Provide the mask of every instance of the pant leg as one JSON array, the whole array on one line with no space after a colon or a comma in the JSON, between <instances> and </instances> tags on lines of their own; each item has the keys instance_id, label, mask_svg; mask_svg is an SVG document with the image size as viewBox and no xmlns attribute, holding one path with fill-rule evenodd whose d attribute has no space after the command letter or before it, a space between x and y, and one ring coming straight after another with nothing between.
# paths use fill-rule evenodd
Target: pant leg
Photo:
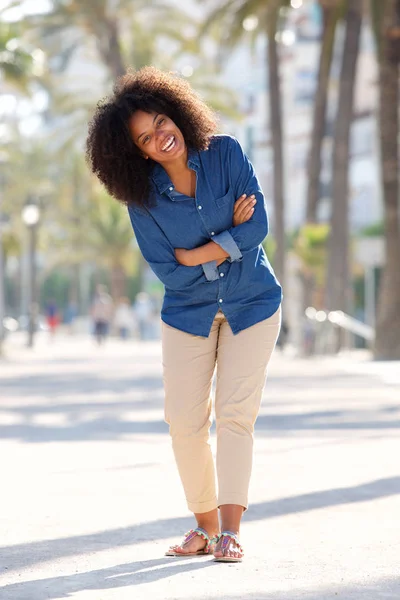
<instances>
[{"instance_id":1,"label":"pant leg","mask_svg":"<svg viewBox=\"0 0 400 600\"><path fill-rule=\"evenodd\" d=\"M254 426L259 410L266 378L268 364L278 336L280 327L281 312L279 308L276 313L269 318L245 330L234 336L226 320L222 323L219 336L217 366L216 414L217 436L217 470L219 490L218 506L225 504L237 504L247 508L248 504L248 491L252 467Z\"/></svg>"},{"instance_id":2,"label":"pant leg","mask_svg":"<svg viewBox=\"0 0 400 600\"><path fill-rule=\"evenodd\" d=\"M165 399L165 420L169 424L173 449L179 473L184 489L189 510L196 513L203 513L217 508L215 473L214 464L209 441L209 432L211 424L211 385L216 362L216 351L219 327L221 319L215 319L209 338L198 337L181 331L162 323L163 364Z\"/></svg>"}]
</instances>

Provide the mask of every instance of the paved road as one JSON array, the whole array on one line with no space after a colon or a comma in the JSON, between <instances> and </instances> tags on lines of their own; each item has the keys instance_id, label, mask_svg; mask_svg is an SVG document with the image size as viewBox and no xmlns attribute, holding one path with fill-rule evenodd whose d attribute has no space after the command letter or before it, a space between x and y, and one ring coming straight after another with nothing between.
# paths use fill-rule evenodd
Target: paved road
<instances>
[{"instance_id":1,"label":"paved road","mask_svg":"<svg viewBox=\"0 0 400 600\"><path fill-rule=\"evenodd\" d=\"M252 504L245 516L242 535L247 557L242 565L215 564L208 558L167 559L162 553L192 525L178 481L162 411L162 395L159 344L152 342L141 344L112 341L101 349L85 338L58 339L53 345L43 338L34 354L11 344L7 360L0 362L0 455L1 470L0 515L0 600L173 600L225 600L400 600L400 387L398 377L400 365L380 365L349 359L299 360L275 354L257 428L256 456L251 494Z\"/></svg>"}]
</instances>

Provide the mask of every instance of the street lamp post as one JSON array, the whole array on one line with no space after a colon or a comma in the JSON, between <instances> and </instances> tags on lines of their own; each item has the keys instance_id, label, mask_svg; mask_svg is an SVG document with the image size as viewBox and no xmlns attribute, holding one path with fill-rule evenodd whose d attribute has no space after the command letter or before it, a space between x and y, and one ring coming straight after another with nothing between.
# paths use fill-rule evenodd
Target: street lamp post
<instances>
[{"instance_id":1,"label":"street lamp post","mask_svg":"<svg viewBox=\"0 0 400 600\"><path fill-rule=\"evenodd\" d=\"M28 296L28 333L27 346L31 348L34 343L34 336L36 327L37 313L37 297L36 274L36 241L37 227L40 217L40 211L38 206L34 200L30 198L24 207L22 213L22 218L29 232L29 273Z\"/></svg>"},{"instance_id":2,"label":"street lamp post","mask_svg":"<svg viewBox=\"0 0 400 600\"><path fill-rule=\"evenodd\" d=\"M2 233L7 222L0 211L0 355L1 357L5 331L4 329L5 307L5 292L4 285L5 279L3 250Z\"/></svg>"},{"instance_id":3,"label":"street lamp post","mask_svg":"<svg viewBox=\"0 0 400 600\"><path fill-rule=\"evenodd\" d=\"M3 165L5 161L4 153L0 153L0 228L0 357L2 354L2 349L5 333L4 325L5 311L5 276L2 234L8 226L9 219L3 211L2 209L3 189L4 182L3 171Z\"/></svg>"}]
</instances>

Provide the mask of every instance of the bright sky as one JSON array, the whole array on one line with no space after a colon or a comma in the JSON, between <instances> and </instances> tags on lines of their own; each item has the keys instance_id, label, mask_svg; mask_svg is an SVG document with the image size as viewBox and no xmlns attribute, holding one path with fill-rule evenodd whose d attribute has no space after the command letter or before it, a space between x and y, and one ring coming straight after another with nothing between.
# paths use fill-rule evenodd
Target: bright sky
<instances>
[{"instance_id":1,"label":"bright sky","mask_svg":"<svg viewBox=\"0 0 400 600\"><path fill-rule=\"evenodd\" d=\"M50 11L52 7L51 0L25 0L20 7L12 7L8 10L5 10L9 6L13 4L13 0L0 0L0 11L6 11L1 16L2 20L12 22L20 20L24 16L30 14L46 13Z\"/></svg>"}]
</instances>

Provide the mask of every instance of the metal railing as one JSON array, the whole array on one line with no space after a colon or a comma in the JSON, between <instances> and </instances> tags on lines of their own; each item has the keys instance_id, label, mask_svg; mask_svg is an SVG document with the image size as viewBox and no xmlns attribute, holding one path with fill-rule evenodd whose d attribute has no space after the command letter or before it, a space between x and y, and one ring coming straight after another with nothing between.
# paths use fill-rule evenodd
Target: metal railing
<instances>
[{"instance_id":1,"label":"metal railing","mask_svg":"<svg viewBox=\"0 0 400 600\"><path fill-rule=\"evenodd\" d=\"M304 338L305 345L304 349L306 354L324 354L335 353L344 348L355 348L355 343L354 336L358 336L365 340L368 346L374 342L375 336L375 329L368 325L341 311L328 311L318 310L313 307L308 307L305 311L305 315L311 327L306 327Z\"/></svg>"}]
</instances>

